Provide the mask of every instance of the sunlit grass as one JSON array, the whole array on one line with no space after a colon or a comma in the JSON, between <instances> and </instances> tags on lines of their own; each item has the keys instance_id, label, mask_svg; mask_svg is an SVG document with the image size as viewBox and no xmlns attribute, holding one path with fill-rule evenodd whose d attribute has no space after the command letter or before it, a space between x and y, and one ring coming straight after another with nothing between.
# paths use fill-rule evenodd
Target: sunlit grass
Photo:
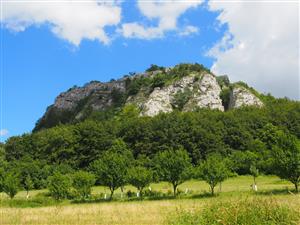
<instances>
[{"instance_id":1,"label":"sunlit grass","mask_svg":"<svg viewBox=\"0 0 300 225\"><path fill-rule=\"evenodd\" d=\"M5 194L1 193L0 224L76 224L80 225L101 224L164 224L169 215L181 209L191 210L194 209L200 209L208 204L218 201L238 201L244 198L249 199L253 198L260 199L274 199L279 203L287 206L296 210L300 213L300 195L293 194L287 190L293 191L293 185L274 176L260 176L257 181L259 190L256 194L251 191L252 178L249 176L239 176L241 177L231 178L222 184L221 191L217 197L211 197L207 194L209 190L208 185L203 182L191 180L179 186L179 189L184 192L188 188L189 193L185 195L184 193L176 199L148 200L141 201L137 200L128 201L125 195L123 200L119 200L120 194L120 189L116 193L116 200L111 202L104 202L79 204L75 204L68 200L58 204L54 202L49 202L50 206L38 207L34 204L32 207L20 208L15 206L21 202L26 202L26 191L19 192L14 201L20 201L10 207L7 202L11 201ZM157 191L167 193L171 191L171 186L167 183L164 182L156 184L151 184L151 189ZM46 190L31 191L30 195L32 200L36 198L46 198L47 189ZM93 188L93 195L99 195L106 192L109 195L109 189L98 186ZM135 187L125 186L125 193L129 190L136 192ZM221 187L216 187L218 192Z\"/></svg>"}]
</instances>

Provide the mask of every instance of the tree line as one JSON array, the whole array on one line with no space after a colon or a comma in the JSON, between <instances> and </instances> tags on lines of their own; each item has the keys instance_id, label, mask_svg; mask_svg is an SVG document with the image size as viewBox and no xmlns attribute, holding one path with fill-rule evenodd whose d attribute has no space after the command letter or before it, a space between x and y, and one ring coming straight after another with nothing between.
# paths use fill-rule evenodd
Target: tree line
<instances>
[{"instance_id":1,"label":"tree line","mask_svg":"<svg viewBox=\"0 0 300 225\"><path fill-rule=\"evenodd\" d=\"M168 114L160 114L155 117L138 117L139 112L134 106L130 105L124 107L112 117L107 117L100 113L94 115L82 122L66 125L61 125L48 129L9 138L5 143L0 145L0 189L14 196L15 190L23 189L27 190L44 188L55 189L54 180L66 179L70 181L61 182L67 187L79 188L84 179L88 184L101 184L109 187L112 195L116 189L122 187L127 183L134 185L141 192L148 183L163 180L171 183L175 194L178 186L187 179L194 178L207 180L213 193L215 185L233 174L254 174L258 171L265 174L275 174L292 182L297 190L300 178L300 155L299 151L300 125L300 106L299 102L283 99L276 99L270 96L264 96L265 107L261 108L248 107L222 112L211 110L200 109L194 112L181 112L175 111ZM220 181L212 181L209 177L217 177ZM116 174L112 183L111 171ZM222 171L219 176L214 174L218 171ZM136 178L136 174L143 176ZM182 169L182 173L177 171Z\"/></svg>"}]
</instances>

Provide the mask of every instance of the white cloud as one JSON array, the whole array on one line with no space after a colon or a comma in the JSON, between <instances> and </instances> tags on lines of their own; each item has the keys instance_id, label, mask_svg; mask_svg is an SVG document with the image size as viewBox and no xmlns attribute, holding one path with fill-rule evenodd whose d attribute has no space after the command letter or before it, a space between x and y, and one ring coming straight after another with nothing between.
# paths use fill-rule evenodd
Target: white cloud
<instances>
[{"instance_id":1,"label":"white cloud","mask_svg":"<svg viewBox=\"0 0 300 225\"><path fill-rule=\"evenodd\" d=\"M213 71L218 74L228 74L233 81L242 80L253 86L263 92L270 92L276 96L286 96L295 99L300 99L299 86L299 18L298 4L289 2L241 2L243 1L232 3L224 1L210 1L209 6L210 10L221 12L218 18L221 24L228 24L228 31L220 42L218 43L210 50L209 55L214 57L216 60L212 68Z\"/></svg>"},{"instance_id":2,"label":"white cloud","mask_svg":"<svg viewBox=\"0 0 300 225\"><path fill-rule=\"evenodd\" d=\"M1 138L3 136L5 136L9 133L7 129L0 129L0 134Z\"/></svg>"},{"instance_id":3,"label":"white cloud","mask_svg":"<svg viewBox=\"0 0 300 225\"><path fill-rule=\"evenodd\" d=\"M83 39L98 40L105 44L109 43L110 39L104 29L107 26L113 26L118 24L121 19L121 8L119 5L118 1L108 1L90 0L86 2L79 1L65 0L61 2L57 1L41 1L33 2L18 0L20 1L14 2L6 1L2 3L3 7L2 23L8 28L17 32L23 31L28 27L32 25L39 25L46 24L50 25L52 32L59 37L68 41L78 46Z\"/></svg>"},{"instance_id":4,"label":"white cloud","mask_svg":"<svg viewBox=\"0 0 300 225\"><path fill-rule=\"evenodd\" d=\"M121 33L128 38L133 38L150 39L163 37L165 32L177 30L180 33L188 35L188 34L195 33L196 31L195 27L191 26L184 27L183 30L179 29L177 25L177 21L179 17L183 14L189 9L194 8L198 6L204 2L204 0L186 1L171 0L167 1L158 0L148 1L138 0L138 7L140 11L146 18L150 20L157 19L159 25L155 26L148 27L136 22L126 23L122 25Z\"/></svg>"},{"instance_id":5,"label":"white cloud","mask_svg":"<svg viewBox=\"0 0 300 225\"><path fill-rule=\"evenodd\" d=\"M188 36L192 34L195 34L199 32L199 29L197 27L189 25L190 26L187 26L181 31L179 33L180 36Z\"/></svg>"}]
</instances>

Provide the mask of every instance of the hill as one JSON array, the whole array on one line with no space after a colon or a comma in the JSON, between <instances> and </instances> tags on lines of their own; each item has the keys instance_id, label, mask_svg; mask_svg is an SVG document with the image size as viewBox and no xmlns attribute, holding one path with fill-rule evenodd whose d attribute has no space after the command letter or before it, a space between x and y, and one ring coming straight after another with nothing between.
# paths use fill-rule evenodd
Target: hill
<instances>
[{"instance_id":1,"label":"hill","mask_svg":"<svg viewBox=\"0 0 300 225\"><path fill-rule=\"evenodd\" d=\"M63 124L81 121L91 116L95 112L117 111L126 105L133 104L138 108L141 116L154 116L162 112L166 113L175 110L187 112L188 111L194 111L200 108L216 109L222 111L245 106L262 106L263 102L260 100L260 96L254 89L250 88L242 82L231 84L227 76L221 76L217 77L206 68L199 64L179 64L172 68L161 67L153 65L143 73L125 75L123 78L104 83L97 81L92 81L81 87L76 86L58 95L53 105L49 106L42 118L38 121L34 130L35 131L45 128L49 128L62 123Z\"/></svg>"}]
</instances>

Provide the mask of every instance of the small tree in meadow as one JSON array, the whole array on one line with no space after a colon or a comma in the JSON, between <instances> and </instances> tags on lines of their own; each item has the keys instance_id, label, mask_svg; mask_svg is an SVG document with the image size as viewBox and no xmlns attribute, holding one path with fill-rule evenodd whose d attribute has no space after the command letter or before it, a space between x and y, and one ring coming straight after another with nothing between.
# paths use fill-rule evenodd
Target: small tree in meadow
<instances>
[{"instance_id":1,"label":"small tree in meadow","mask_svg":"<svg viewBox=\"0 0 300 225\"><path fill-rule=\"evenodd\" d=\"M183 149L178 149L180 150L168 150L163 152L159 152L155 157L154 161L156 170L156 172L160 180L165 181L166 181L172 184L174 196L176 196L177 192L177 187L181 184L187 180L191 178L191 173L192 169L191 160L188 155L187 151Z\"/></svg>"},{"instance_id":2,"label":"small tree in meadow","mask_svg":"<svg viewBox=\"0 0 300 225\"><path fill-rule=\"evenodd\" d=\"M11 173L8 173L4 178L2 186L4 192L12 199L17 194L19 187L19 180L18 176L15 175Z\"/></svg>"},{"instance_id":3,"label":"small tree in meadow","mask_svg":"<svg viewBox=\"0 0 300 225\"><path fill-rule=\"evenodd\" d=\"M91 194L91 190L92 188L95 183L95 176L92 174L88 172L82 171L78 171L73 174L73 184L72 184L78 195L83 199L88 198Z\"/></svg>"},{"instance_id":4,"label":"small tree in meadow","mask_svg":"<svg viewBox=\"0 0 300 225\"><path fill-rule=\"evenodd\" d=\"M153 178L153 174L152 171L144 167L140 166L135 166L137 167L133 167L128 170L127 179L129 184L130 184L137 188L140 194L141 199L142 197L142 193L144 188L148 186L151 182Z\"/></svg>"},{"instance_id":5,"label":"small tree in meadow","mask_svg":"<svg viewBox=\"0 0 300 225\"><path fill-rule=\"evenodd\" d=\"M25 178L24 185L23 183L24 188L26 191L27 192L26 197L28 200L29 196L29 191L32 190L34 185L32 180L30 176L29 175Z\"/></svg>"},{"instance_id":6,"label":"small tree in meadow","mask_svg":"<svg viewBox=\"0 0 300 225\"><path fill-rule=\"evenodd\" d=\"M279 176L280 178L288 180L294 184L296 192L298 193L298 188L300 181L300 141L295 137L291 135L281 133L278 137L277 144L272 147L272 151L274 162L273 161L274 165L273 164L275 174Z\"/></svg>"},{"instance_id":7,"label":"small tree in meadow","mask_svg":"<svg viewBox=\"0 0 300 225\"><path fill-rule=\"evenodd\" d=\"M91 166L91 169L95 175L99 183L109 188L111 193L110 195L110 199L112 199L115 190L125 185L126 183L127 169L130 163L131 157L132 156L130 151L120 152L113 149L110 150L104 153L100 159L93 162Z\"/></svg>"},{"instance_id":8,"label":"small tree in meadow","mask_svg":"<svg viewBox=\"0 0 300 225\"><path fill-rule=\"evenodd\" d=\"M257 184L256 183L256 179L259 175L259 171L256 167L255 165L251 165L249 171L250 169L250 174L252 175L253 179L254 184L253 182L253 184L255 188Z\"/></svg>"},{"instance_id":9,"label":"small tree in meadow","mask_svg":"<svg viewBox=\"0 0 300 225\"><path fill-rule=\"evenodd\" d=\"M208 158L196 168L196 173L198 178L202 179L209 184L212 196L213 194L214 196L214 188L215 188L217 184L222 182L229 177L231 173L227 166L227 165L224 159L219 155L214 154L209 156L208 157Z\"/></svg>"},{"instance_id":10,"label":"small tree in meadow","mask_svg":"<svg viewBox=\"0 0 300 225\"><path fill-rule=\"evenodd\" d=\"M66 198L69 196L70 190L72 186L72 181L69 175L64 175L60 173L56 172L54 175L49 177L48 180L48 188L51 195L55 200L61 200Z\"/></svg>"}]
</instances>

